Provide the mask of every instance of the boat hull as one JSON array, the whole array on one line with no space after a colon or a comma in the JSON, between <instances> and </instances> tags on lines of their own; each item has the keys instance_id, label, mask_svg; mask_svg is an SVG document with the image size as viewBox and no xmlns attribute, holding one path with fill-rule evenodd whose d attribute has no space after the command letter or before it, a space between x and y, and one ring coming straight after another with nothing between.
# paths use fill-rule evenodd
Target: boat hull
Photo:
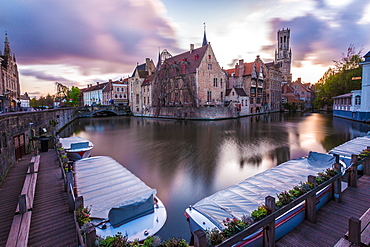
<instances>
[{"instance_id":1,"label":"boat hull","mask_svg":"<svg viewBox=\"0 0 370 247\"><path fill-rule=\"evenodd\" d=\"M297 206L276 220L276 225L275 240L279 239L288 233L300 224L305 220L305 205L306 204L302 203ZM186 216L189 222L189 226L192 234L197 230L201 229L203 231L212 229L217 228L211 221L195 210L187 208L186 211ZM242 241L233 246L263 246L262 233L262 229L247 237ZM331 186L327 186L317 194L316 199L317 197L316 209L318 210L331 200L332 196L332 190Z\"/></svg>"},{"instance_id":2,"label":"boat hull","mask_svg":"<svg viewBox=\"0 0 370 247\"><path fill-rule=\"evenodd\" d=\"M96 227L96 234L102 237L113 236L120 233L124 236L127 236L129 241L139 240L140 241L144 240L146 237L151 236L155 234L162 228L166 221L167 217L167 213L163 203L156 197L157 202L154 207L154 213L152 213L131 221L115 228L109 222L105 223L105 229L103 229L102 225ZM101 220L92 219L92 224L97 224Z\"/></svg>"},{"instance_id":3,"label":"boat hull","mask_svg":"<svg viewBox=\"0 0 370 247\"><path fill-rule=\"evenodd\" d=\"M66 150L67 156L69 160L74 161L84 158L87 158L91 156L91 153L92 147L91 147L87 149L71 150Z\"/></svg>"}]
</instances>

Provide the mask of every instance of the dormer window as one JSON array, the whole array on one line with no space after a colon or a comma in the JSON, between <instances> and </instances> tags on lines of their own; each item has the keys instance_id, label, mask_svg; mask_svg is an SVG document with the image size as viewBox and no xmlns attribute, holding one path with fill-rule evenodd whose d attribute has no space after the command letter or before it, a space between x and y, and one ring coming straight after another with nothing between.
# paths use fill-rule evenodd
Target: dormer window
<instances>
[{"instance_id":1,"label":"dormer window","mask_svg":"<svg viewBox=\"0 0 370 247\"><path fill-rule=\"evenodd\" d=\"M211 55L208 55L208 59L211 59Z\"/></svg>"},{"instance_id":2,"label":"dormer window","mask_svg":"<svg viewBox=\"0 0 370 247\"><path fill-rule=\"evenodd\" d=\"M199 57L199 55L197 54L194 55L194 60L197 60Z\"/></svg>"}]
</instances>

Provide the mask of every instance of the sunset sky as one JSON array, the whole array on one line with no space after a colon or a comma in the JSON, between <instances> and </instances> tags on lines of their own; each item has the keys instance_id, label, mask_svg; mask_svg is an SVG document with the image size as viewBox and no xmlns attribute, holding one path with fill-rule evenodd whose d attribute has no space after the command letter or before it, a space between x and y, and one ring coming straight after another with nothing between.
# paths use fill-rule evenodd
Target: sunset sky
<instances>
[{"instance_id":1,"label":"sunset sky","mask_svg":"<svg viewBox=\"0 0 370 247\"><path fill-rule=\"evenodd\" d=\"M315 83L335 60L340 59L341 52L345 52L352 42L358 51L363 49L363 55L370 51L370 0L228 0L72 0L0 0L0 40L4 40L7 31L12 51L16 56L20 74L21 93L27 92L31 97L55 93L55 82L60 82L69 87L73 85L82 88L91 83L114 80L131 75L137 63L143 63L147 57L157 62L159 50L167 49L173 56L189 49L191 42L199 48L203 37L203 23L206 23L207 39L211 44L221 67L226 69L234 67L237 60L242 59L246 62L252 62L258 54L266 62L272 61L276 44L276 32L283 28L291 28L291 44L293 56L292 74L294 80L300 76L304 82Z\"/></svg>"}]
</instances>

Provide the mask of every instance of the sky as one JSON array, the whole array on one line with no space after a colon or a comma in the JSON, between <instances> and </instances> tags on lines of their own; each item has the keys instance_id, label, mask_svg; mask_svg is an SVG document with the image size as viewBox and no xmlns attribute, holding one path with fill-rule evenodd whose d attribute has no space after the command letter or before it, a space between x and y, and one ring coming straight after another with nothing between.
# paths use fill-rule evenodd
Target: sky
<instances>
[{"instance_id":1,"label":"sky","mask_svg":"<svg viewBox=\"0 0 370 247\"><path fill-rule=\"evenodd\" d=\"M16 0L0 0L0 42L7 33L11 48L16 57L20 76L21 93L27 92L31 97L56 93L55 81L70 87L75 86L83 88L90 84L129 77L138 63L144 63L146 58L151 58L156 64L159 51L167 49L173 56L189 50L191 43L197 47L201 46L205 23L207 39L211 44L219 64L225 69L233 68L238 60L243 58L245 62L253 62L258 54L264 62L272 62L277 44L277 30L288 27L291 31L292 65L292 76L294 80L300 77L305 82L316 83L330 66L334 66L333 60L339 60L350 44L354 45L357 51L363 50L362 56L370 50L370 1L365 0L185 0ZM3 45L0 46L3 53Z\"/></svg>"}]
</instances>

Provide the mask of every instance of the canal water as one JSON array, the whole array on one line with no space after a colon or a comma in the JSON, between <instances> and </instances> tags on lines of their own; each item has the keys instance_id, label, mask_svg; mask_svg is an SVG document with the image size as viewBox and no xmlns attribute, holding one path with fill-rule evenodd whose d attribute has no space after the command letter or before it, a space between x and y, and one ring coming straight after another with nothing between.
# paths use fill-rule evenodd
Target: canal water
<instances>
[{"instance_id":1,"label":"canal water","mask_svg":"<svg viewBox=\"0 0 370 247\"><path fill-rule=\"evenodd\" d=\"M83 137L93 142L95 146L92 152L93 156L111 156L137 176L149 186L156 189L158 197L162 200L166 207L168 215L167 222L158 234L164 240L173 237L180 237L189 241L190 235L187 221L184 215L184 210L190 205L218 191L226 188L245 179L288 160L307 156L309 151L326 152L336 146L356 137L365 135L370 129L370 125L332 117L332 115L315 113L309 114L299 114L276 113L268 115L262 115L230 120L210 121L182 121L129 117L86 118L76 120L60 133L61 137L74 135Z\"/></svg>"}]
</instances>

